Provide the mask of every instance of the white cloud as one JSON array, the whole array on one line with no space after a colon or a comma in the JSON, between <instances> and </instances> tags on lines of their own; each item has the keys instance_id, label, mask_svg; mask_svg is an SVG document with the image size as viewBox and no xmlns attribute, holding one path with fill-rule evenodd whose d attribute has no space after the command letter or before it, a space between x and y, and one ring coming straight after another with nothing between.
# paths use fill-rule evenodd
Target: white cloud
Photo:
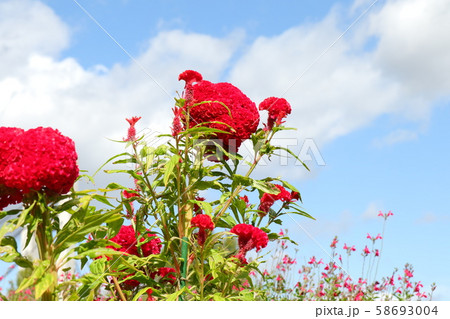
<instances>
[{"instance_id":1,"label":"white cloud","mask_svg":"<svg viewBox=\"0 0 450 319\"><path fill-rule=\"evenodd\" d=\"M0 70L0 76L10 75L19 71L27 64L27 59L30 53L43 54L51 56L57 56L61 50L67 47L69 43L69 29L52 10L40 2L28 0L17 0L15 1L2 1L0 4L0 59L2 62L2 66Z\"/></svg>"},{"instance_id":2,"label":"white cloud","mask_svg":"<svg viewBox=\"0 0 450 319\"><path fill-rule=\"evenodd\" d=\"M439 95L449 96L450 90L450 79L448 75L450 71L450 2L446 0L397 0L387 2L380 11L370 16L369 22L371 34L377 36L379 40L375 53L374 59L382 69L386 77L392 77L403 84L405 93L432 99Z\"/></svg>"},{"instance_id":3,"label":"white cloud","mask_svg":"<svg viewBox=\"0 0 450 319\"><path fill-rule=\"evenodd\" d=\"M148 41L148 45L136 59L140 63L118 64L108 69L101 65L90 69L83 68L74 58L58 59L58 55L70 42L70 30L50 8L36 1L26 0L2 1L0 5L0 37L4 39L0 48L0 59L4 62L0 71L0 125L17 126L28 128L42 125L55 127L76 140L82 168L95 169L108 156L122 148L105 138L119 139L126 133L127 125L124 118L136 115L143 116L140 125L154 131L168 132L175 90L182 90L183 84L176 81L179 73L186 69L197 69L209 80L218 81L228 72L230 80L258 103L268 96L285 95L293 107L293 113L285 124L299 128L299 134L287 133L283 137L300 139L293 151L298 154L305 138L313 138L319 150L323 144L366 125L382 114L398 113L408 117L413 109L415 114L425 114L431 108L435 98L450 95L448 82L450 49L446 24L450 21L448 6L445 1L426 1L427 7L423 7L424 1L389 1L380 11L369 13L366 24L357 25L361 32L345 36L300 79L300 75L341 33L339 12L333 11L319 23L298 26L273 37L260 37L242 50L243 33L238 31L225 38L217 38L202 34L187 33L179 30L163 31ZM372 36L379 36L379 41L373 52L361 53L363 40ZM396 132L396 136L387 139L399 141L413 136ZM300 169L294 171L287 166L279 170L288 170L299 178L305 176ZM232 62L237 52L243 52L236 62ZM157 85L145 72L157 79Z\"/></svg>"},{"instance_id":4,"label":"white cloud","mask_svg":"<svg viewBox=\"0 0 450 319\"><path fill-rule=\"evenodd\" d=\"M181 90L185 84L177 81L178 74L187 68L196 68L210 79L218 79L223 72L236 47L242 39L242 33L232 34L229 38L220 39L205 35L186 33L182 31L165 31L150 40L147 48L141 55L136 57L139 64L115 65L109 70L103 66L97 66L92 69L85 69L75 59L69 58L58 60L56 55L69 43L67 28L48 7L35 1L8 1L0 4L0 35L8 33L16 25L24 30L16 33L17 39L4 42L8 49L0 53L2 58L9 59L12 52L20 51L20 61L16 63L11 62L8 72L0 72L0 125L27 128L39 126L51 126L57 128L75 140L79 155L81 168L88 169L92 172L97 168L109 157L122 150L123 145L110 142L107 138L120 140L126 133L128 125L124 119L136 115L143 117L139 124L141 128L167 133L171 122L171 110L176 89ZM158 80L159 87L147 74Z\"/></svg>"}]
</instances>

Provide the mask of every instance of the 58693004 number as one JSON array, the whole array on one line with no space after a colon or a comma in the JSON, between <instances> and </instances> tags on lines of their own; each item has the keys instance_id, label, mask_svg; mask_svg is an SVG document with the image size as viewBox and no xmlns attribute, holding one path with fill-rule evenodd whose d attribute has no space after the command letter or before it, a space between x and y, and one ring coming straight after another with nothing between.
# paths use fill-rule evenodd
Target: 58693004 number
<instances>
[{"instance_id":1,"label":"58693004 number","mask_svg":"<svg viewBox=\"0 0 450 319\"><path fill-rule=\"evenodd\" d=\"M425 316L432 315L438 315L438 310L437 306L421 306L376 306L376 315L383 315L387 316L390 315L397 316L395 315L406 316L413 316L427 315Z\"/></svg>"}]
</instances>

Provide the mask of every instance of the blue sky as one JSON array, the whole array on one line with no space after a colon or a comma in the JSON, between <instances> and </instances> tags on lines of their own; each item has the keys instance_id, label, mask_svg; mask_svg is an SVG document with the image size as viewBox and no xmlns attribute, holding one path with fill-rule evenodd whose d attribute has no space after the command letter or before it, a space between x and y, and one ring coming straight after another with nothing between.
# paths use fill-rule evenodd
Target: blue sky
<instances>
[{"instance_id":1,"label":"blue sky","mask_svg":"<svg viewBox=\"0 0 450 319\"><path fill-rule=\"evenodd\" d=\"M305 208L317 221L298 220L322 247L327 247L336 233L345 242L364 249L368 232L374 235L381 231L382 222L375 214L391 210L395 214L388 222L385 237L385 251L379 273L385 275L409 262L415 267L415 277L427 286L434 281L438 284L435 298L450 300L450 277L447 273L450 217L447 203L449 186L450 90L450 4L444 0L406 0L378 1L367 13L363 13L374 1L222 1L213 4L209 1L182 1L104 0L78 1L133 58L129 56L73 1L6 0L0 2L0 39L7 50L0 51L3 67L0 71L0 125L26 127L55 126L76 141L82 168L94 170L109 156L121 150L105 138L119 139L126 129L125 117L140 115L142 125L156 131L166 131L170 121L170 109L175 92L183 89L176 76L185 69L196 69L211 81L231 81L257 103L269 96L285 96L294 108L286 125L298 127L299 131L283 137L297 140L300 146L307 137L315 142L326 165L309 160L312 172L307 173L291 163L287 166L273 161L270 170L263 168L257 174L278 173L301 189ZM286 219L290 234L301 243L298 258L307 260L313 255L325 259L326 253L290 220ZM359 21L343 34L358 17ZM355 265L361 260L354 256Z\"/></svg>"}]
</instances>

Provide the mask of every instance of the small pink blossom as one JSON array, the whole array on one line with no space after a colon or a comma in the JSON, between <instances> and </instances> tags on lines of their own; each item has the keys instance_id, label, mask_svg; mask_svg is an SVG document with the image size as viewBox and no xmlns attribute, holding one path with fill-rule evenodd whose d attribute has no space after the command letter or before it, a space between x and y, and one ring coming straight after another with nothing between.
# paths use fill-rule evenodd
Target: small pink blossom
<instances>
[{"instance_id":1,"label":"small pink blossom","mask_svg":"<svg viewBox=\"0 0 450 319\"><path fill-rule=\"evenodd\" d=\"M405 268L404 273L405 273L405 277L413 277L413 274L409 269Z\"/></svg>"},{"instance_id":2,"label":"small pink blossom","mask_svg":"<svg viewBox=\"0 0 450 319\"><path fill-rule=\"evenodd\" d=\"M420 281L419 281L414 289L414 292L418 293L419 291L420 293L420 288L423 287L423 286Z\"/></svg>"},{"instance_id":3,"label":"small pink blossom","mask_svg":"<svg viewBox=\"0 0 450 319\"><path fill-rule=\"evenodd\" d=\"M312 264L316 262L316 260L314 256L313 256L308 263L308 264Z\"/></svg>"},{"instance_id":4,"label":"small pink blossom","mask_svg":"<svg viewBox=\"0 0 450 319\"><path fill-rule=\"evenodd\" d=\"M368 245L366 245L363 251L366 256L371 253L370 252L370 251L368 247L366 246Z\"/></svg>"},{"instance_id":5,"label":"small pink blossom","mask_svg":"<svg viewBox=\"0 0 450 319\"><path fill-rule=\"evenodd\" d=\"M331 248L336 248L336 244L338 243L337 235L336 238L335 236L331 244L330 245Z\"/></svg>"}]
</instances>

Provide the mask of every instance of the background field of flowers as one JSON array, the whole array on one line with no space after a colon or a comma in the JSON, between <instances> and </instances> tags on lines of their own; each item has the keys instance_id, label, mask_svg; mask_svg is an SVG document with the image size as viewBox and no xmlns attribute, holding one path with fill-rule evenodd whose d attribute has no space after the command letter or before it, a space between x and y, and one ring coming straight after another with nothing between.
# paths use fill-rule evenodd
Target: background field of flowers
<instances>
[{"instance_id":1,"label":"background field of flowers","mask_svg":"<svg viewBox=\"0 0 450 319\"><path fill-rule=\"evenodd\" d=\"M450 299L450 280L447 274L449 240L447 230L450 220L446 203L449 177L449 101L450 5L446 0L405 0L379 1L364 13L374 1L300 1L280 6L276 0L261 4L256 1L213 7L204 2L188 6L179 1L169 6L160 1L154 2L153 7L143 1L51 1L17 0L0 2L0 32L5 49L0 52L4 67L0 71L0 125L22 127L53 126L75 139L80 157L80 166L95 171L106 157L119 151L107 139L120 139L127 128L122 118L145 114L143 126L152 132L163 132L170 123L173 92L182 90L183 86L173 81L180 71L189 68L196 69L213 81L229 81L239 86L254 100L285 94L294 110L286 125L300 128L298 134L289 134L281 142L299 153L306 138L312 138L324 162L318 161L313 152L302 154L313 172L308 176L293 162L280 159L276 174L295 179L295 185L301 189L305 207L318 221L301 221L301 227L288 217L290 235L300 243L297 259L307 264L312 255L319 260L326 256L321 247L327 248L335 234L362 250L367 232L376 236L379 231L378 211L394 210L396 216L389 222L381 273L385 273L408 262L414 265L416 275L426 287L435 280L438 284L434 299ZM351 24L349 31L329 48ZM0 264L1 274L8 269ZM264 166L258 173L264 176Z\"/></svg>"}]
</instances>

